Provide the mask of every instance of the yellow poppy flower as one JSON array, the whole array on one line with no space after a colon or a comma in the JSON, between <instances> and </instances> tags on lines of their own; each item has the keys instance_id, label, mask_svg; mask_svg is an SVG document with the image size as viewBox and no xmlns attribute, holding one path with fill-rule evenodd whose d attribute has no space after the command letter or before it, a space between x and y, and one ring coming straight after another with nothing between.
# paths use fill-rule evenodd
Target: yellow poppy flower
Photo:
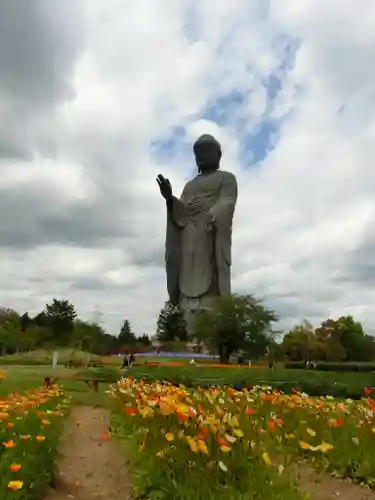
<instances>
[{"instance_id":1,"label":"yellow poppy flower","mask_svg":"<svg viewBox=\"0 0 375 500\"><path fill-rule=\"evenodd\" d=\"M208 454L208 449L206 443L202 440L198 440L197 443L198 450L202 453L207 454Z\"/></svg>"},{"instance_id":2,"label":"yellow poppy flower","mask_svg":"<svg viewBox=\"0 0 375 500\"><path fill-rule=\"evenodd\" d=\"M233 435L234 433L237 437L241 438L244 437L244 434L242 430L240 429L233 429Z\"/></svg>"},{"instance_id":3,"label":"yellow poppy flower","mask_svg":"<svg viewBox=\"0 0 375 500\"><path fill-rule=\"evenodd\" d=\"M23 482L21 481L17 481L17 480L15 481L9 481L8 485L8 489L10 489L14 491L20 490L23 486Z\"/></svg>"},{"instance_id":4,"label":"yellow poppy flower","mask_svg":"<svg viewBox=\"0 0 375 500\"><path fill-rule=\"evenodd\" d=\"M190 448L190 449L192 452L196 453L198 452L198 448L197 444L193 438L189 437L186 438L186 439Z\"/></svg>"},{"instance_id":5,"label":"yellow poppy flower","mask_svg":"<svg viewBox=\"0 0 375 500\"><path fill-rule=\"evenodd\" d=\"M325 442L322 442L321 444L316 447L316 449L324 453L325 453L333 449L334 448L333 445L330 444Z\"/></svg>"},{"instance_id":6,"label":"yellow poppy flower","mask_svg":"<svg viewBox=\"0 0 375 500\"><path fill-rule=\"evenodd\" d=\"M311 450L311 445L303 441L299 441L299 446L300 444L301 449L306 450Z\"/></svg>"},{"instance_id":7,"label":"yellow poppy flower","mask_svg":"<svg viewBox=\"0 0 375 500\"><path fill-rule=\"evenodd\" d=\"M264 462L267 466L270 466L271 464L271 460L268 453L266 452L265 451L262 455L262 458Z\"/></svg>"},{"instance_id":8,"label":"yellow poppy flower","mask_svg":"<svg viewBox=\"0 0 375 500\"><path fill-rule=\"evenodd\" d=\"M227 453L231 451L231 447L230 447L226 445L222 445L221 447L220 445L220 450L225 453Z\"/></svg>"},{"instance_id":9,"label":"yellow poppy flower","mask_svg":"<svg viewBox=\"0 0 375 500\"><path fill-rule=\"evenodd\" d=\"M165 435L165 439L169 442L175 441L174 440L174 434L172 433L166 433Z\"/></svg>"}]
</instances>

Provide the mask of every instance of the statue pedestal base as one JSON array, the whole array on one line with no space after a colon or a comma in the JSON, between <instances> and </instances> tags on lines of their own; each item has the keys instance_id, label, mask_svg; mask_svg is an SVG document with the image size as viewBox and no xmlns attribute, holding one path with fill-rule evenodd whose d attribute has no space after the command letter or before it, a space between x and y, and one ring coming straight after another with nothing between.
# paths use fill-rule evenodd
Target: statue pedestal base
<instances>
[{"instance_id":1,"label":"statue pedestal base","mask_svg":"<svg viewBox=\"0 0 375 500\"><path fill-rule=\"evenodd\" d=\"M182 294L179 306L183 310L185 319L187 326L187 331L190 338L194 333L194 326L195 316L201 311L212 310L213 302L217 296L217 295L206 294L195 298L183 296Z\"/></svg>"}]
</instances>

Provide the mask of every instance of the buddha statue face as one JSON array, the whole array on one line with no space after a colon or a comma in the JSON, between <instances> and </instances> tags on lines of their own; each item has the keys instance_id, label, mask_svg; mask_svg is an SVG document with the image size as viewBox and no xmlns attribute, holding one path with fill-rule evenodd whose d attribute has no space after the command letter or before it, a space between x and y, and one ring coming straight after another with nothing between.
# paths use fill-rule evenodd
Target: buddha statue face
<instances>
[{"instance_id":1,"label":"buddha statue face","mask_svg":"<svg viewBox=\"0 0 375 500\"><path fill-rule=\"evenodd\" d=\"M222 154L220 143L211 135L205 134L198 138L194 145L193 149L197 166L199 172L203 174L212 172L218 170L220 166L220 162Z\"/></svg>"}]
</instances>

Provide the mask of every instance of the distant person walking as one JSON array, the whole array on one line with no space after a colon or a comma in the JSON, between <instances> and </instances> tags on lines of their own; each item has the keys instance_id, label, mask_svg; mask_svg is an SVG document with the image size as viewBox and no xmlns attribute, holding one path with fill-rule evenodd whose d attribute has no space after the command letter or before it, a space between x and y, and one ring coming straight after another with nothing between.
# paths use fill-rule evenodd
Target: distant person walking
<instances>
[{"instance_id":1,"label":"distant person walking","mask_svg":"<svg viewBox=\"0 0 375 500\"><path fill-rule=\"evenodd\" d=\"M237 362L240 367L243 368L245 361L243 354L242 356L241 354L238 358Z\"/></svg>"},{"instance_id":2,"label":"distant person walking","mask_svg":"<svg viewBox=\"0 0 375 500\"><path fill-rule=\"evenodd\" d=\"M123 357L123 362L122 369L127 368L129 367L129 363L130 359L129 360L129 355L126 351L124 358Z\"/></svg>"},{"instance_id":3,"label":"distant person walking","mask_svg":"<svg viewBox=\"0 0 375 500\"><path fill-rule=\"evenodd\" d=\"M132 352L129 356L128 367L131 368L133 363L135 359L135 354Z\"/></svg>"}]
</instances>

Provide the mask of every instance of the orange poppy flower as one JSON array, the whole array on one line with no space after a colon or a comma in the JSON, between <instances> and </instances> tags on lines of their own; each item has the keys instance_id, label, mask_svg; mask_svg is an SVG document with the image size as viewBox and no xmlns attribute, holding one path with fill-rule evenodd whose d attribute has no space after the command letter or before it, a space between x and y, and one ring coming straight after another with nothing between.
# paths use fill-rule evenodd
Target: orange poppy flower
<instances>
[{"instance_id":1,"label":"orange poppy flower","mask_svg":"<svg viewBox=\"0 0 375 500\"><path fill-rule=\"evenodd\" d=\"M5 448L12 448L16 446L16 442L15 444L14 440L9 440L7 441L2 443Z\"/></svg>"}]
</instances>

